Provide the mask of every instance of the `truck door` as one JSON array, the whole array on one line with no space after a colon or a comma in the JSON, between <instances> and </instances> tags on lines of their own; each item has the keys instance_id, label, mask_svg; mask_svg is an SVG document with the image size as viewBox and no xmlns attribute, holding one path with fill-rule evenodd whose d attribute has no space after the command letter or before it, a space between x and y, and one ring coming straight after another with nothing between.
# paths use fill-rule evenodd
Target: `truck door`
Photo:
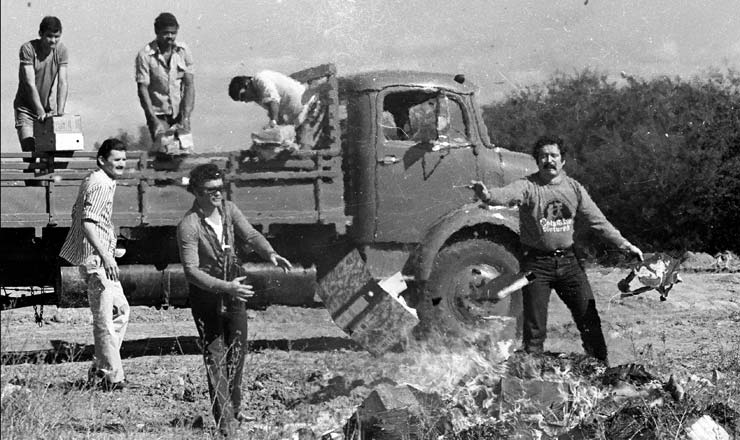
<instances>
[{"instance_id":1,"label":"truck door","mask_svg":"<svg viewBox=\"0 0 740 440\"><path fill-rule=\"evenodd\" d=\"M469 125L471 119L461 96L440 89L399 87L386 89L378 95L377 111L376 160L376 211L375 242L418 243L429 224L444 214L471 201L472 192L464 186L478 175Z\"/></svg>"}]
</instances>

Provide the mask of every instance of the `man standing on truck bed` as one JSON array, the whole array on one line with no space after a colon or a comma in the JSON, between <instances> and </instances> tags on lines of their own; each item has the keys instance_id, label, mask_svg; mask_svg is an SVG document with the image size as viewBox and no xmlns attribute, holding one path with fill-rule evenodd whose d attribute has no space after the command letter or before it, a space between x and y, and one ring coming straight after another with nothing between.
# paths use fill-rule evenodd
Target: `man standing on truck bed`
<instances>
[{"instance_id":1,"label":"man standing on truck bed","mask_svg":"<svg viewBox=\"0 0 740 440\"><path fill-rule=\"evenodd\" d=\"M67 70L68 60L68 55L66 47L60 40L62 32L62 25L60 20L53 16L47 16L42 19L39 28L39 39L32 40L23 44L20 49L19 85L14 102L15 125L22 151L27 152L35 152L34 124L36 120L41 122L50 117L64 114L68 92ZM50 98L55 79L57 83L56 109L52 111Z\"/></svg>"},{"instance_id":2,"label":"man standing on truck bed","mask_svg":"<svg viewBox=\"0 0 740 440\"><path fill-rule=\"evenodd\" d=\"M190 306L202 344L213 415L221 433L227 436L233 434L237 424L242 418L240 412L242 374L247 346L247 317L244 301L255 294L251 285L244 283L246 276L240 276L240 267L235 252L236 239L268 261L287 270L292 268L290 262L275 252L265 237L252 227L243 214L233 202L224 200L224 184L222 171L214 164L202 164L191 170L188 189L196 197L193 205L178 225L177 238L180 257L189 286Z\"/></svg>"},{"instance_id":3,"label":"man standing on truck bed","mask_svg":"<svg viewBox=\"0 0 740 440\"><path fill-rule=\"evenodd\" d=\"M535 142L532 154L537 162L539 171L504 187L489 189L481 182L472 181L472 188L480 200L491 205L519 204L520 238L524 253L523 270L532 272L536 278L523 291L524 324L523 333L523 348L528 353L542 353L546 334L549 298L552 288L570 310L581 336L585 352L590 355L608 364L608 353L593 295L589 282L573 251L573 235L576 218L586 224L616 246L643 258L641 250L624 238L607 220L580 183L566 175L563 168L566 149L561 138L541 137Z\"/></svg>"},{"instance_id":4,"label":"man standing on truck bed","mask_svg":"<svg viewBox=\"0 0 740 440\"><path fill-rule=\"evenodd\" d=\"M102 379L99 384L102 389L111 391L125 389L126 383L119 351L127 328L130 309L119 280L119 271L115 259L116 237L111 218L116 181L124 172L126 163L126 145L120 140L111 138L104 141L97 152L97 162L99 169L89 174L82 183L72 213L72 223L59 256L72 264L78 266L87 285L87 294L93 318L93 332L95 347L95 355L88 376L89 385L94 385L95 381Z\"/></svg>"},{"instance_id":5,"label":"man standing on truck bed","mask_svg":"<svg viewBox=\"0 0 740 440\"><path fill-rule=\"evenodd\" d=\"M194 65L191 53L186 44L176 41L179 25L174 15L164 11L154 20L155 39L146 45L137 55L135 65L138 96L145 115L152 140L156 142L158 137L178 125L184 133L191 133L191 114L194 108L195 93L194 80Z\"/></svg>"}]
</instances>

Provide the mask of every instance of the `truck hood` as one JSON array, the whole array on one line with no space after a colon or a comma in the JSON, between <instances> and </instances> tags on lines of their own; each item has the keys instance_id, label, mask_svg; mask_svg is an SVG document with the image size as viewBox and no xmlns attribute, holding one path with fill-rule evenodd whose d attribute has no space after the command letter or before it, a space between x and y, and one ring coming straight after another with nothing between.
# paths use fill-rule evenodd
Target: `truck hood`
<instances>
[{"instance_id":1,"label":"truck hood","mask_svg":"<svg viewBox=\"0 0 740 440\"><path fill-rule=\"evenodd\" d=\"M512 151L499 147L484 147L480 153L479 159L481 178L486 185L498 187L506 185L516 180L531 174L538 170L536 162L532 156L528 154Z\"/></svg>"}]
</instances>

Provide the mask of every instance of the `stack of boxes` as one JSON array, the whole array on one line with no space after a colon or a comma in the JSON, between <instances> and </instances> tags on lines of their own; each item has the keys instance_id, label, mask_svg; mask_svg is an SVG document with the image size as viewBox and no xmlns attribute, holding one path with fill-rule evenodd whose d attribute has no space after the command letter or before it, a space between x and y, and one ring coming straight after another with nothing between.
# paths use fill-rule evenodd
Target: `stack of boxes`
<instances>
[{"instance_id":1,"label":"stack of boxes","mask_svg":"<svg viewBox=\"0 0 740 440\"><path fill-rule=\"evenodd\" d=\"M34 135L36 148L36 152L73 151L84 150L84 138L82 133L81 118L79 115L61 115L48 118L42 122L38 121L34 122Z\"/></svg>"}]
</instances>

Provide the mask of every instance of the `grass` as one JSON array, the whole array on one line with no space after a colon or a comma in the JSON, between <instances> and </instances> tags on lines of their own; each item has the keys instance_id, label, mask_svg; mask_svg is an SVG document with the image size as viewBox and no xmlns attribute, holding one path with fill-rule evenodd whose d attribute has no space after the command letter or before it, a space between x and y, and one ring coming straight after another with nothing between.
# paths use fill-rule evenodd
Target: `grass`
<instances>
[{"instance_id":1,"label":"grass","mask_svg":"<svg viewBox=\"0 0 740 440\"><path fill-rule=\"evenodd\" d=\"M15 385L21 389L2 401L0 436L4 439L205 439L216 438L201 356L196 354L128 357L123 363L129 379L143 385L142 389L107 394L74 386L86 376L88 361L80 362L74 349L63 363L18 363L19 359L7 359L0 367L0 386ZM668 400L662 407L650 407L650 400L636 402L623 420L643 421L655 438L678 438L697 413L714 405L740 410L740 315L723 302L720 309L698 310L687 301L695 294L679 285L663 304L651 297L609 306L606 300L622 274L617 272L604 275L589 273L602 310L605 329L613 333L607 342L616 355L613 363L638 362L667 380L671 373L680 381L691 400L676 405ZM258 440L290 438L307 426L317 435L342 426L369 393L380 384L405 381L450 390L474 378L448 369L434 379L431 358L399 354L376 358L355 349L309 348L296 348L299 344L285 344L286 349L265 348L248 353L243 384L246 412L257 419L243 427L244 437ZM318 316L319 311L293 311L288 308L259 313L250 323L250 339L272 340L308 337L337 336L327 316ZM494 423L489 414L482 414L477 424L459 425L458 434L447 436L453 439L506 438L518 431L535 429L523 412L511 411L502 423ZM569 317L556 308L551 310L550 350L580 353L580 341ZM558 419L572 422L587 415L603 401L585 380L574 389L574 403L558 414ZM136 309L131 318L145 323L189 319L188 312L167 313ZM33 332L37 329L32 319L18 318L10 326L11 315L3 311L3 340L14 332ZM90 327L83 316L50 324L44 330L81 331ZM589 438L619 439L603 417L590 425ZM175 419L186 419L202 415L205 428L169 425ZM491 371L489 379L481 378L481 384L493 388L500 370ZM700 286L704 281L699 275L688 275L685 286ZM731 285L716 276L705 281L718 289ZM440 417L435 414L424 426L437 426ZM461 358L449 357L450 366L458 365ZM489 407L493 408L497 396L491 391ZM454 416L457 410L448 405L449 416ZM479 369L476 374L486 370L470 358Z\"/></svg>"}]
</instances>

